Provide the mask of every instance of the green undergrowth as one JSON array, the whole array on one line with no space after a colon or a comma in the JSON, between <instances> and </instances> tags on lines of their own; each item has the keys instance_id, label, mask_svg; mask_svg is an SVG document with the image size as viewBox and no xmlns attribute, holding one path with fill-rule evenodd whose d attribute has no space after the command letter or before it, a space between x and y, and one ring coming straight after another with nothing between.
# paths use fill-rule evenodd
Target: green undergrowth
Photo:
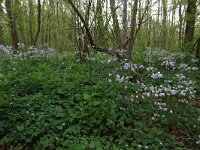
<instances>
[{"instance_id":1,"label":"green undergrowth","mask_svg":"<svg viewBox=\"0 0 200 150\"><path fill-rule=\"evenodd\" d=\"M154 104L156 100L153 98L146 98L140 99L135 102L130 100L130 96L140 88L138 84L125 85L117 83L114 76L112 82L108 82L109 74L130 74L122 70L116 69L122 67L118 62L106 63L107 56L101 57L92 61L88 61L84 63L78 63L76 57L72 55L57 55L50 58L32 59L22 60L18 58L12 58L6 57L4 61L1 65L0 71L3 75L0 79L0 149L55 149L60 150L65 149L74 150L95 149L99 150L104 149L112 149L116 150L123 149L163 149L175 149L179 150L188 148L195 149L199 148L197 142L200 134L199 131L200 122L198 120L200 110L191 104L180 104L176 102L177 97L170 97L161 100L170 105L171 109L175 110L173 114L159 110ZM143 80L150 81L145 72L140 71ZM191 73L191 78L198 79L199 75ZM160 118L151 119L156 114L160 114ZM174 75L169 72L167 79ZM142 59L138 57L139 62Z\"/></svg>"}]
</instances>

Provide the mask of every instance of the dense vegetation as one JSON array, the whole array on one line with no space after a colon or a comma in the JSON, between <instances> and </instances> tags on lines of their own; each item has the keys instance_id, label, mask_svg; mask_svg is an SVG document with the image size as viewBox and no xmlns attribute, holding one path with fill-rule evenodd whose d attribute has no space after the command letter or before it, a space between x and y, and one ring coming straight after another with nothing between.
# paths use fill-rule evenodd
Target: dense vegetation
<instances>
[{"instance_id":1,"label":"dense vegetation","mask_svg":"<svg viewBox=\"0 0 200 150\"><path fill-rule=\"evenodd\" d=\"M100 150L131 150L135 149L166 150L200 150L200 144L200 14L200 0L194 0L27 0L0 0L0 150L85 150L89 149Z\"/></svg>"},{"instance_id":2,"label":"dense vegetation","mask_svg":"<svg viewBox=\"0 0 200 150\"><path fill-rule=\"evenodd\" d=\"M127 68L127 64L123 65L107 55L97 54L91 54L86 63L81 64L75 55L71 52L60 55L57 54L50 57L23 57L25 58L3 56L4 60L1 64L0 92L1 120L0 124L1 148L9 148L14 147L20 149L124 149L130 149L134 148L139 149L199 149L200 114L199 105L199 98L194 96L200 94L200 76L199 63L193 58L187 58L183 55L156 50L150 50L135 55L134 59L137 63L135 67L142 77L142 83L133 83L130 79L130 72Z\"/></svg>"}]
</instances>

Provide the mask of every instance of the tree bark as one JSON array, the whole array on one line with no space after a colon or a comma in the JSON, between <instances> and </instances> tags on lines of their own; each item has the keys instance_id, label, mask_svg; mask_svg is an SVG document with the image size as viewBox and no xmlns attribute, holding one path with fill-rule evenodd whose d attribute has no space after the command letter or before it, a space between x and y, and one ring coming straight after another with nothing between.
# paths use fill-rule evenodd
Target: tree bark
<instances>
[{"instance_id":1,"label":"tree bark","mask_svg":"<svg viewBox=\"0 0 200 150\"><path fill-rule=\"evenodd\" d=\"M185 32L184 47L185 50L190 49L192 48L194 36L195 24L197 7L196 4L197 0L187 0L187 4L186 17L186 25Z\"/></svg>"},{"instance_id":2,"label":"tree bark","mask_svg":"<svg viewBox=\"0 0 200 150\"><path fill-rule=\"evenodd\" d=\"M25 29L26 31L25 27L26 23L25 24L24 19L26 16L24 15L27 11L25 9L21 9L25 7L24 6L23 4L20 0L16 0L14 6L15 4L15 13L18 18L17 20L16 18L17 22L17 23L19 27L20 34L17 35L19 35L19 39L20 39L22 43L26 44L26 38Z\"/></svg>"},{"instance_id":3,"label":"tree bark","mask_svg":"<svg viewBox=\"0 0 200 150\"><path fill-rule=\"evenodd\" d=\"M157 35L157 39L156 46L159 47L161 46L160 41L161 41L160 34L161 36L160 31L160 17L161 7L160 9L161 5L161 0L158 0L158 6L157 15L158 13L157 18L157 24L156 25L158 29Z\"/></svg>"},{"instance_id":4,"label":"tree bark","mask_svg":"<svg viewBox=\"0 0 200 150\"><path fill-rule=\"evenodd\" d=\"M175 34L176 32L176 23L175 25L176 15L175 16L176 11L175 13L177 6L176 0L172 0L172 17L171 15L172 19L171 17L170 28L170 35L169 44L168 48L170 49L175 47L176 45L176 40L173 38L177 36Z\"/></svg>"},{"instance_id":5,"label":"tree bark","mask_svg":"<svg viewBox=\"0 0 200 150\"><path fill-rule=\"evenodd\" d=\"M97 38L98 44L104 44L105 41L104 36L105 32L104 34L104 24L102 10L102 0L97 0L96 14L97 18Z\"/></svg>"},{"instance_id":6,"label":"tree bark","mask_svg":"<svg viewBox=\"0 0 200 150\"><path fill-rule=\"evenodd\" d=\"M35 38L34 44L36 47L38 39L40 33L41 25L41 1L40 0L36 1L38 2L38 14L37 19L38 17L38 21L37 24L38 22L37 32Z\"/></svg>"},{"instance_id":7,"label":"tree bark","mask_svg":"<svg viewBox=\"0 0 200 150\"><path fill-rule=\"evenodd\" d=\"M180 0L179 3L179 41L178 39L179 44L179 48L183 47L182 46L182 28L183 22L182 9L182 0Z\"/></svg>"},{"instance_id":8,"label":"tree bark","mask_svg":"<svg viewBox=\"0 0 200 150\"><path fill-rule=\"evenodd\" d=\"M117 15L116 10L117 8L116 7L115 0L110 0L110 4L111 14L113 21L113 26L115 38L115 41L117 45L117 48L121 48L122 46L122 40L121 35L120 28Z\"/></svg>"},{"instance_id":9,"label":"tree bark","mask_svg":"<svg viewBox=\"0 0 200 150\"><path fill-rule=\"evenodd\" d=\"M200 60L200 36L199 39L197 41L196 54L196 58Z\"/></svg>"},{"instance_id":10,"label":"tree bark","mask_svg":"<svg viewBox=\"0 0 200 150\"><path fill-rule=\"evenodd\" d=\"M5 3L7 13L9 20L9 24L11 32L11 36L12 40L13 50L16 51L18 50L18 42L19 44L18 36L16 28L16 22L14 16L13 18L12 8L12 4L10 0L6 0Z\"/></svg>"},{"instance_id":11,"label":"tree bark","mask_svg":"<svg viewBox=\"0 0 200 150\"><path fill-rule=\"evenodd\" d=\"M128 28L127 13L127 6L128 0L124 0L123 3L123 47L125 45L128 39Z\"/></svg>"},{"instance_id":12,"label":"tree bark","mask_svg":"<svg viewBox=\"0 0 200 150\"><path fill-rule=\"evenodd\" d=\"M152 24L151 9L147 6L150 6L150 0L146 0L146 8L148 8L147 11L146 19L147 21L146 25L147 35L147 45L145 46L150 47L151 41L151 36Z\"/></svg>"},{"instance_id":13,"label":"tree bark","mask_svg":"<svg viewBox=\"0 0 200 150\"><path fill-rule=\"evenodd\" d=\"M33 0L29 0L29 25L30 39L30 45L34 45L33 32L33 28L32 24L33 24L32 20L33 12Z\"/></svg>"},{"instance_id":14,"label":"tree bark","mask_svg":"<svg viewBox=\"0 0 200 150\"><path fill-rule=\"evenodd\" d=\"M89 50L88 47L89 43L88 38L85 34L84 37L84 44L83 53L81 59L82 57L82 61L85 61L87 53L88 54L89 54ZM85 16L85 20L87 24L88 27L89 25L89 17L91 6L92 1L90 0L89 1L87 6L87 10ZM83 33L84 35L84 32Z\"/></svg>"},{"instance_id":15,"label":"tree bark","mask_svg":"<svg viewBox=\"0 0 200 150\"><path fill-rule=\"evenodd\" d=\"M1 32L0 37L0 43L4 43L3 29L3 26L4 25L0 24L0 34ZM0 0L0 17L2 15L3 17L3 10L2 6L3 0Z\"/></svg>"},{"instance_id":16,"label":"tree bark","mask_svg":"<svg viewBox=\"0 0 200 150\"><path fill-rule=\"evenodd\" d=\"M134 38L136 26L137 13L138 5L138 0L135 0L134 3L132 10L131 25L131 30L128 43L128 52L127 50L128 59L130 60L132 59L132 55L133 51L131 50L133 50L134 42L135 39Z\"/></svg>"},{"instance_id":17,"label":"tree bark","mask_svg":"<svg viewBox=\"0 0 200 150\"><path fill-rule=\"evenodd\" d=\"M162 48L165 49L166 49L167 37L167 0L162 0L163 14L163 18L162 23L163 27L162 32Z\"/></svg>"}]
</instances>

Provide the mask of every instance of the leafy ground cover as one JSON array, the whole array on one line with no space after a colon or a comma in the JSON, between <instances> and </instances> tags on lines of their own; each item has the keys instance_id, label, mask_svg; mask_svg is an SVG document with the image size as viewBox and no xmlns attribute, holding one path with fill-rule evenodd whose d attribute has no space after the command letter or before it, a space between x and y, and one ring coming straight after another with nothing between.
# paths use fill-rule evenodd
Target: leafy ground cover
<instances>
[{"instance_id":1,"label":"leafy ground cover","mask_svg":"<svg viewBox=\"0 0 200 150\"><path fill-rule=\"evenodd\" d=\"M69 149L73 150L92 149L155 149L199 149L200 141L200 112L199 108L200 80L200 73L199 62L191 57L187 59L183 54L149 49L142 54L136 54L134 60L135 64L121 64L114 59L102 54L92 54L84 64L79 61L74 53L56 54L48 58L40 57L11 57L1 53L2 60L0 64L0 149ZM136 83L131 82L131 69L136 69L143 81Z\"/></svg>"}]
</instances>

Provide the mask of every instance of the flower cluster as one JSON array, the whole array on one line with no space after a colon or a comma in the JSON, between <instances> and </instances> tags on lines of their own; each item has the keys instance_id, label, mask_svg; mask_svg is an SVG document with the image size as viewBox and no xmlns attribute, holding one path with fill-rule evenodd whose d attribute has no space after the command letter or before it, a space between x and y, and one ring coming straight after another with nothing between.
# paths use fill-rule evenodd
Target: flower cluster
<instances>
[{"instance_id":1,"label":"flower cluster","mask_svg":"<svg viewBox=\"0 0 200 150\"><path fill-rule=\"evenodd\" d=\"M153 103L158 106L160 110L168 111L166 110L168 110L167 105L166 103L156 102Z\"/></svg>"},{"instance_id":2,"label":"flower cluster","mask_svg":"<svg viewBox=\"0 0 200 150\"><path fill-rule=\"evenodd\" d=\"M34 46L30 46L26 52L25 48L24 50L25 46L23 43L18 43L18 45L19 51L14 51L12 47L13 46L8 46L0 45L0 52L2 52L6 54L22 58L26 59L28 57L34 58L35 57L48 57L55 53L55 49L51 48L39 49Z\"/></svg>"},{"instance_id":3,"label":"flower cluster","mask_svg":"<svg viewBox=\"0 0 200 150\"><path fill-rule=\"evenodd\" d=\"M3 52L4 53L13 55L13 51L11 46L6 46L0 45L0 52Z\"/></svg>"},{"instance_id":4,"label":"flower cluster","mask_svg":"<svg viewBox=\"0 0 200 150\"><path fill-rule=\"evenodd\" d=\"M148 71L152 71L151 72L157 71L157 68L156 68L152 66L148 67L146 67L147 72Z\"/></svg>"},{"instance_id":5,"label":"flower cluster","mask_svg":"<svg viewBox=\"0 0 200 150\"><path fill-rule=\"evenodd\" d=\"M116 81L120 83L122 83L126 82L126 84L129 80L129 76L125 77L126 76L121 76L117 74L116 77Z\"/></svg>"},{"instance_id":6,"label":"flower cluster","mask_svg":"<svg viewBox=\"0 0 200 150\"><path fill-rule=\"evenodd\" d=\"M191 67L186 64L183 63L182 62L178 68L180 70L190 70L197 71L199 69L196 67Z\"/></svg>"},{"instance_id":7,"label":"flower cluster","mask_svg":"<svg viewBox=\"0 0 200 150\"><path fill-rule=\"evenodd\" d=\"M175 67L175 62L170 60L167 60L163 61L161 65L164 66L165 66L165 68L169 69L173 69L174 71Z\"/></svg>"},{"instance_id":8,"label":"flower cluster","mask_svg":"<svg viewBox=\"0 0 200 150\"><path fill-rule=\"evenodd\" d=\"M184 84L180 85L179 83L175 83L174 81L173 86L167 85L162 85L156 86L150 85L150 86L143 84L141 85L141 89L139 90L141 94L142 93L144 96L151 97L157 97L174 96L181 96L183 97L188 96L190 98L194 98L196 93L196 91L195 91L193 86L192 86L193 84L189 85L191 86L183 85Z\"/></svg>"},{"instance_id":9,"label":"flower cluster","mask_svg":"<svg viewBox=\"0 0 200 150\"><path fill-rule=\"evenodd\" d=\"M151 78L155 79L159 78L163 78L163 74L162 74L159 72L155 73L154 72L151 76Z\"/></svg>"}]
</instances>

